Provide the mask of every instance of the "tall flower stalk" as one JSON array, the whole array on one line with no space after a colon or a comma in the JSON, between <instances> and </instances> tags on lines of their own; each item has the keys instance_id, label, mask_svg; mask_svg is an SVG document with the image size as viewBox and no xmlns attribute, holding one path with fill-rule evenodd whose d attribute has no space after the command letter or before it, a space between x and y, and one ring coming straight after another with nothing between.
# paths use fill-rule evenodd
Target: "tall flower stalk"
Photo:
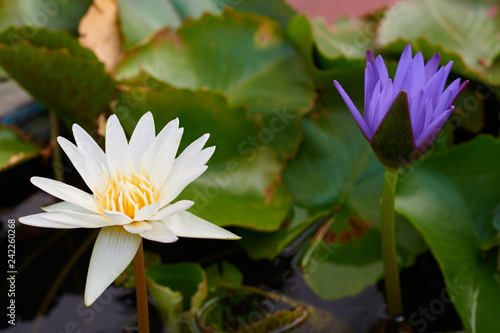
<instances>
[{"instance_id":1,"label":"tall flower stalk","mask_svg":"<svg viewBox=\"0 0 500 333\"><path fill-rule=\"evenodd\" d=\"M149 317L148 310L147 287L146 276L144 259L143 242L142 239L138 250L133 260L134 271L135 277L136 293L138 322L139 332L149 332Z\"/></svg>"},{"instance_id":2,"label":"tall flower stalk","mask_svg":"<svg viewBox=\"0 0 500 333\"><path fill-rule=\"evenodd\" d=\"M394 216L395 196L397 182L399 170L397 169L386 168L384 175L384 179L382 195L381 210L381 229L382 253L385 283L388 311L392 316L401 315L403 311L399 273L397 261L395 230Z\"/></svg>"},{"instance_id":3,"label":"tall flower stalk","mask_svg":"<svg viewBox=\"0 0 500 333\"><path fill-rule=\"evenodd\" d=\"M208 169L206 163L215 151L215 147L203 148L209 137L207 133L192 143L176 158L177 152L183 132L177 119L170 122L156 136L153 116L149 111L138 122L129 143L116 115L112 115L108 120L106 130L106 153L78 124L73 126L76 145L61 137L58 142L92 193L88 193L55 180L39 177L31 177L32 184L63 201L43 208L45 212L19 218L20 222L32 226L52 228L101 228L94 246L88 272L84 298L86 306L90 306L130 263L134 258L140 332L145 333L149 331L145 274L142 244L143 238L162 243L173 243L180 237L227 239L240 239L236 235L186 211L195 203L189 200L174 201L184 188Z\"/></svg>"},{"instance_id":4,"label":"tall flower stalk","mask_svg":"<svg viewBox=\"0 0 500 333\"><path fill-rule=\"evenodd\" d=\"M388 311L391 316L403 315L403 310L396 249L394 211L396 188L399 169L405 167L425 153L454 109L452 104L458 95L467 85L468 81L463 82L458 78L444 89L452 65L451 61L445 66L439 68L440 55L436 54L425 64L422 54L418 53L412 58L412 47L408 44L401 56L393 82L389 77L386 65L380 55L375 59L372 52L368 51L366 57L364 116L362 116L350 98L336 80L334 84L347 105L361 131L372 147L378 159L386 168L384 178L381 208L382 253Z\"/></svg>"}]
</instances>

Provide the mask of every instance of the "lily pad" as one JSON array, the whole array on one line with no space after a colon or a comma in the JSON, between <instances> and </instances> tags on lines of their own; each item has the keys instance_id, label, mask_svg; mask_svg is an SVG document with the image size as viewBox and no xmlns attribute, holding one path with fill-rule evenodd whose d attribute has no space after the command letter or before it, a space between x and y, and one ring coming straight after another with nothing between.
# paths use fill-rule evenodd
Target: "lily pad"
<instances>
[{"instance_id":1,"label":"lily pad","mask_svg":"<svg viewBox=\"0 0 500 333\"><path fill-rule=\"evenodd\" d=\"M456 309L469 332L492 332L500 330L500 325L497 312L493 311L498 305L500 297L500 273L496 268L496 251L485 252L481 248L481 239L496 231L492 225L495 209L500 201L500 193L497 186L500 182L500 174L490 165L498 165L500 156L500 142L490 137L479 137L469 143L461 145L446 154L426 159L403 183L399 183L396 201L396 210L405 215L421 234L436 258L445 277L447 288Z\"/></svg>"},{"instance_id":2,"label":"lily pad","mask_svg":"<svg viewBox=\"0 0 500 333\"><path fill-rule=\"evenodd\" d=\"M150 0L145 2L136 0L118 0L121 25L124 39L124 45L125 49L129 49L157 31L167 27L174 29L178 28L187 17L196 18L206 12L218 13L220 8L211 0Z\"/></svg>"},{"instance_id":3,"label":"lily pad","mask_svg":"<svg viewBox=\"0 0 500 333\"><path fill-rule=\"evenodd\" d=\"M229 106L226 98L218 94L205 91L192 91L158 86L158 89L139 87L124 87L113 106L113 110L120 118L126 130L130 133L142 114L148 110L153 113L157 128L161 128L170 120L179 117L181 126L186 128L181 145L180 151L185 147L187 142L191 142L208 132L212 134L206 146L216 145L216 151L208 163L208 170L184 190L178 198L192 200L196 203L190 211L220 226L234 225L270 231L278 229L290 209L291 199L281 181L282 163L268 146L257 143L258 128L254 121L249 119L244 108Z\"/></svg>"},{"instance_id":4,"label":"lily pad","mask_svg":"<svg viewBox=\"0 0 500 333\"><path fill-rule=\"evenodd\" d=\"M0 126L0 171L10 168L24 161L34 157L40 153L41 149L36 143L23 139L19 134L19 133L6 126Z\"/></svg>"},{"instance_id":5,"label":"lily pad","mask_svg":"<svg viewBox=\"0 0 500 333\"><path fill-rule=\"evenodd\" d=\"M344 85L350 87L349 94L353 100L364 97L363 83L364 75L365 61L358 58L350 59L345 58L345 54L340 56L341 50L334 51L325 51L326 54L319 53L322 60L316 61L317 44L327 44L321 39L327 39L318 32L314 33L313 26L305 15L292 18L287 28L287 35L292 42L301 54L313 75L314 81L323 99L333 96L335 89L333 85L333 80L335 79ZM325 45L322 49L329 49ZM317 42L316 38L320 39Z\"/></svg>"},{"instance_id":6,"label":"lily pad","mask_svg":"<svg viewBox=\"0 0 500 333\"><path fill-rule=\"evenodd\" d=\"M313 75L314 80L322 100L329 100L329 103L339 103L336 99L337 93L333 85L334 79L340 82L356 105L363 105L364 91L364 72L366 65L365 55L367 50L377 50L374 44L376 22L371 18L348 19L344 18L336 21L331 25L326 25L320 20L309 21L305 15L292 18L287 28L287 35L303 57ZM385 58L389 74L393 76L397 67L397 62ZM399 52L404 49L404 47L397 51Z\"/></svg>"},{"instance_id":7,"label":"lily pad","mask_svg":"<svg viewBox=\"0 0 500 333\"><path fill-rule=\"evenodd\" d=\"M7 29L0 34L0 43L4 44L13 48L17 53L18 51L17 46L24 44L29 44L34 47L45 48L53 51L65 49L67 53L74 57L94 61L98 59L92 51L86 48L82 47L78 41L67 33L62 31L58 32L54 32L44 28L37 29L29 26L25 26L20 28L15 27L11 27Z\"/></svg>"},{"instance_id":8,"label":"lily pad","mask_svg":"<svg viewBox=\"0 0 500 333\"><path fill-rule=\"evenodd\" d=\"M77 30L78 22L85 13L93 0L70 1L66 0L50 1L26 0L6 0L1 3L2 10L0 12L0 31L12 26L22 27L23 26L28 26L40 28L45 27L54 31L65 30L73 35L77 35Z\"/></svg>"},{"instance_id":9,"label":"lily pad","mask_svg":"<svg viewBox=\"0 0 500 333\"><path fill-rule=\"evenodd\" d=\"M406 43L411 42L417 52L421 50L426 58L440 50L444 62L456 58L456 64L453 69L456 72L462 72L469 76L476 76L485 81L495 84L500 84L500 15L497 2L491 0L478 2L473 0L428 0L424 1L410 0L398 4L386 12L379 29L377 37L377 44L391 51L400 53Z\"/></svg>"},{"instance_id":10,"label":"lily pad","mask_svg":"<svg viewBox=\"0 0 500 333\"><path fill-rule=\"evenodd\" d=\"M357 66L365 66L365 58L367 50L375 50L374 40L377 26L376 22L367 19L359 18L341 18L328 25L321 19L316 19L311 21L311 25L313 36L318 54L318 60L320 68L325 68Z\"/></svg>"},{"instance_id":11,"label":"lily pad","mask_svg":"<svg viewBox=\"0 0 500 333\"><path fill-rule=\"evenodd\" d=\"M108 105L115 86L113 79L105 72L103 64L97 60L91 51L79 46L78 42L63 32L51 32L45 29L30 28L30 35L26 35L23 29L12 28L0 34L0 64L8 74L38 101L48 109L54 112L69 125L77 122L88 129L96 128L96 120L99 114L109 109Z\"/></svg>"},{"instance_id":12,"label":"lily pad","mask_svg":"<svg viewBox=\"0 0 500 333\"><path fill-rule=\"evenodd\" d=\"M296 151L300 138L300 119L312 106L314 95L312 80L303 61L292 45L287 40L284 32L277 22L251 13L240 13L226 10L221 16L205 15L199 20L185 22L176 33L169 30L164 30L158 33L146 44L130 53L119 66L116 74L119 79L137 76L142 68L154 77L177 88L206 89L226 95L231 106L245 105L248 109L248 114L261 123L262 141L276 149L281 156L290 156Z\"/></svg>"},{"instance_id":13,"label":"lily pad","mask_svg":"<svg viewBox=\"0 0 500 333\"><path fill-rule=\"evenodd\" d=\"M288 4L285 0L253 0L249 1L241 0L231 0L233 1L228 1L230 6L232 6L236 10L242 12L253 12L257 14L271 18L277 21L281 24L284 29L287 25L290 19L296 15L296 12Z\"/></svg>"}]
</instances>

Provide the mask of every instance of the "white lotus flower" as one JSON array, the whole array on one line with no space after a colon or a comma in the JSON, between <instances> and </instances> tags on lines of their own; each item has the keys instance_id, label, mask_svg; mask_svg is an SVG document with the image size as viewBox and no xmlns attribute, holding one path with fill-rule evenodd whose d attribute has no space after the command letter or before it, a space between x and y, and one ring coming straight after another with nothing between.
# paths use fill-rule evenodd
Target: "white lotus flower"
<instances>
[{"instance_id":1,"label":"white lotus flower","mask_svg":"<svg viewBox=\"0 0 500 333\"><path fill-rule=\"evenodd\" d=\"M33 226L53 228L102 228L95 243L88 272L85 294L85 305L90 306L127 266L136 254L142 238L165 243L175 242L180 237L228 239L240 239L236 235L186 211L195 203L186 199L172 203L186 186L201 175L207 168L206 164L216 147L203 148L210 135L205 134L187 147L179 156L175 158L184 129L178 127L178 119L169 122L156 137L153 116L149 111L139 120L129 143L117 117L113 115L108 119L106 131L106 154L81 127L75 124L73 130L77 146L60 136L57 140L93 194L51 179L36 177L31 178L32 184L63 201L44 208L45 212L20 218L20 222Z\"/></svg>"}]
</instances>

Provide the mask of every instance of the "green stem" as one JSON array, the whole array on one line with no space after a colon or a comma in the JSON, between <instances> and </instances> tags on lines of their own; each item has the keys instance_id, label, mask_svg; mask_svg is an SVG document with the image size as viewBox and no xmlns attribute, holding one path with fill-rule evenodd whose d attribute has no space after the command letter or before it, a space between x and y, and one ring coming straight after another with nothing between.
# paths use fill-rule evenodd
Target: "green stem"
<instances>
[{"instance_id":1,"label":"green stem","mask_svg":"<svg viewBox=\"0 0 500 333\"><path fill-rule=\"evenodd\" d=\"M384 178L382 198L381 224L382 242L382 253L386 294L388 311L391 316L399 316L403 314L402 301L396 250L395 231L394 216L395 194L399 169L394 169L386 168Z\"/></svg>"},{"instance_id":2,"label":"green stem","mask_svg":"<svg viewBox=\"0 0 500 333\"><path fill-rule=\"evenodd\" d=\"M134 265L135 279L136 288L137 310L138 319L139 333L149 333L149 323L148 306L147 291L145 269L144 259L143 244L142 239L139 248L135 256L133 261Z\"/></svg>"},{"instance_id":3,"label":"green stem","mask_svg":"<svg viewBox=\"0 0 500 333\"><path fill-rule=\"evenodd\" d=\"M55 179L62 182L64 181L62 157L61 149L57 143L57 137L59 136L60 130L59 124L59 120L55 112L51 111L49 112L50 128L50 136L51 144L53 144L52 161L52 165Z\"/></svg>"}]
</instances>

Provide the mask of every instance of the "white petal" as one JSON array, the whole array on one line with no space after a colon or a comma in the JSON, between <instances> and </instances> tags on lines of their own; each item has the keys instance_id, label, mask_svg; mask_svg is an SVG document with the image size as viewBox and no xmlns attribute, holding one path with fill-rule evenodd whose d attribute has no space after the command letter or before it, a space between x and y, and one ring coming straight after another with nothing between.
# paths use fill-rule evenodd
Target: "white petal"
<instances>
[{"instance_id":1,"label":"white petal","mask_svg":"<svg viewBox=\"0 0 500 333\"><path fill-rule=\"evenodd\" d=\"M160 206L165 206L177 197L182 191L188 185L206 171L207 166L200 166L185 171L180 174L173 174L169 176L160 189Z\"/></svg>"},{"instance_id":2,"label":"white petal","mask_svg":"<svg viewBox=\"0 0 500 333\"><path fill-rule=\"evenodd\" d=\"M215 151L216 146L212 146L204 149L186 157L182 159L176 159L173 166L171 170L171 175L178 174L178 173L191 168L205 165L212 156Z\"/></svg>"},{"instance_id":3,"label":"white petal","mask_svg":"<svg viewBox=\"0 0 500 333\"><path fill-rule=\"evenodd\" d=\"M174 242L178 240L177 236L173 233L163 221L155 221L150 223L152 227L152 229L148 231L139 234L144 238L153 241L164 243L170 243Z\"/></svg>"},{"instance_id":4,"label":"white petal","mask_svg":"<svg viewBox=\"0 0 500 333\"><path fill-rule=\"evenodd\" d=\"M86 156L74 145L66 139L62 137L58 137L57 140L59 144L71 161L73 165L82 177L89 189L93 191L96 189L101 192L104 185L104 176L103 178L99 167L94 163L94 159L88 156Z\"/></svg>"},{"instance_id":5,"label":"white petal","mask_svg":"<svg viewBox=\"0 0 500 333\"><path fill-rule=\"evenodd\" d=\"M139 172L139 169L142 157L149 148L155 137L155 131L154 120L151 112L148 112L142 116L137 125L131 137L129 144L130 159L132 163L135 172Z\"/></svg>"},{"instance_id":6,"label":"white petal","mask_svg":"<svg viewBox=\"0 0 500 333\"><path fill-rule=\"evenodd\" d=\"M182 160L186 158L188 158L201 151L201 150L204 146L208 140L210 136L210 134L206 133L199 138L193 142L187 147L184 150L179 156L176 160Z\"/></svg>"},{"instance_id":7,"label":"white petal","mask_svg":"<svg viewBox=\"0 0 500 333\"><path fill-rule=\"evenodd\" d=\"M182 210L186 210L193 206L194 202L189 200L182 200L170 205L168 205L160 210L153 216L148 219L151 221L162 220Z\"/></svg>"},{"instance_id":8,"label":"white petal","mask_svg":"<svg viewBox=\"0 0 500 333\"><path fill-rule=\"evenodd\" d=\"M164 220L169 229L170 229L179 237L199 238L220 239L239 239L242 238L220 227L186 211L180 211L180 212Z\"/></svg>"},{"instance_id":9,"label":"white petal","mask_svg":"<svg viewBox=\"0 0 500 333\"><path fill-rule=\"evenodd\" d=\"M111 115L107 122L105 143L110 175L115 176L117 169L123 171L125 175L130 176L131 167L128 146L126 135L116 115Z\"/></svg>"},{"instance_id":10,"label":"white petal","mask_svg":"<svg viewBox=\"0 0 500 333\"><path fill-rule=\"evenodd\" d=\"M103 228L97 238L93 250L88 272L84 297L86 306L90 306L102 293L119 275L128 265L134 257L139 247L141 240L140 236L127 232L121 227L116 226Z\"/></svg>"},{"instance_id":11,"label":"white petal","mask_svg":"<svg viewBox=\"0 0 500 333\"><path fill-rule=\"evenodd\" d=\"M152 229L152 224L144 221L136 221L129 224L123 226L124 229L129 232L135 234L139 234L148 231Z\"/></svg>"},{"instance_id":12,"label":"white petal","mask_svg":"<svg viewBox=\"0 0 500 333\"><path fill-rule=\"evenodd\" d=\"M38 187L44 191L60 199L84 208L91 211L98 213L98 210L93 196L90 194L71 186L61 182L54 180L46 178L40 177L32 177L31 181L34 185Z\"/></svg>"},{"instance_id":13,"label":"white petal","mask_svg":"<svg viewBox=\"0 0 500 333\"><path fill-rule=\"evenodd\" d=\"M82 211L89 212L88 210L80 206L64 201L55 204L43 207L41 208L46 212L52 212L60 210L65 210Z\"/></svg>"},{"instance_id":14,"label":"white petal","mask_svg":"<svg viewBox=\"0 0 500 333\"><path fill-rule=\"evenodd\" d=\"M107 159L105 154L98 144L97 144L89 134L78 125L74 123L73 127L73 132L77 146L82 151L83 155L93 159L94 163L98 166L104 164L107 168Z\"/></svg>"},{"instance_id":15,"label":"white petal","mask_svg":"<svg viewBox=\"0 0 500 333\"><path fill-rule=\"evenodd\" d=\"M180 129L178 128L179 122L177 118L168 123L159 133L151 144L145 156L144 164L148 169L152 167L159 151L164 142L171 136L176 133Z\"/></svg>"},{"instance_id":16,"label":"white petal","mask_svg":"<svg viewBox=\"0 0 500 333\"><path fill-rule=\"evenodd\" d=\"M110 220L113 225L122 225L127 224L132 222L132 219L128 216L121 212L104 210L102 213Z\"/></svg>"},{"instance_id":17,"label":"white petal","mask_svg":"<svg viewBox=\"0 0 500 333\"><path fill-rule=\"evenodd\" d=\"M113 224L105 216L88 211L83 211L65 210L61 209L54 212L55 213L61 213L61 219L68 217L78 220L82 221L85 225L86 228L91 228L111 226Z\"/></svg>"},{"instance_id":18,"label":"white petal","mask_svg":"<svg viewBox=\"0 0 500 333\"><path fill-rule=\"evenodd\" d=\"M161 186L169 174L172 166L173 165L182 136L183 132L182 128L174 132L165 140L156 153L152 151L148 152L148 154L155 154L152 164L147 166L151 176L154 179L155 183Z\"/></svg>"},{"instance_id":19,"label":"white petal","mask_svg":"<svg viewBox=\"0 0 500 333\"><path fill-rule=\"evenodd\" d=\"M92 218L87 219L75 218L61 212L44 212L46 213L41 213L27 216L19 218L19 221L24 224L38 227L53 228L67 229L80 228L95 228L102 227L104 221L97 221L100 223L96 223ZM86 213L79 213L84 215Z\"/></svg>"},{"instance_id":20,"label":"white petal","mask_svg":"<svg viewBox=\"0 0 500 333\"><path fill-rule=\"evenodd\" d=\"M140 221L147 220L152 216L157 213L160 207L159 203L155 203L145 206L135 213L134 221Z\"/></svg>"}]
</instances>

